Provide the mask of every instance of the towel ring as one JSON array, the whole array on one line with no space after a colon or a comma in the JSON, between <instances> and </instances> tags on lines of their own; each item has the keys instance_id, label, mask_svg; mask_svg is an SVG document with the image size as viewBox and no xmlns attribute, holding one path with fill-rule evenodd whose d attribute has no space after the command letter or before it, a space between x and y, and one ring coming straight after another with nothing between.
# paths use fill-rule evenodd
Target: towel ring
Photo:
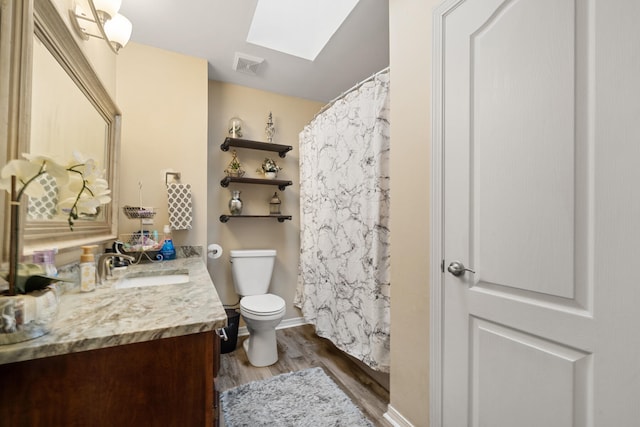
<instances>
[{"instance_id":1,"label":"towel ring","mask_svg":"<svg viewBox=\"0 0 640 427\"><path fill-rule=\"evenodd\" d=\"M178 181L180 181L181 177L181 173L179 172L166 172L165 175L165 185L168 185L168 179L169 175L171 175Z\"/></svg>"}]
</instances>

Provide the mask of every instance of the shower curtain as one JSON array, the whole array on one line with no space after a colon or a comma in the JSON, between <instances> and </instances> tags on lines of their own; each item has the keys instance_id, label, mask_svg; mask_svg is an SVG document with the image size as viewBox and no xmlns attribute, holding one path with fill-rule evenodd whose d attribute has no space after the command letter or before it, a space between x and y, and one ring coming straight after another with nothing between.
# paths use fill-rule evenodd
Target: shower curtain
<instances>
[{"instance_id":1,"label":"shower curtain","mask_svg":"<svg viewBox=\"0 0 640 427\"><path fill-rule=\"evenodd\" d=\"M390 330L390 304L389 191L389 73L388 69L359 84L318 114L300 133L300 219L301 251L295 305L301 309L306 320L314 325L317 335L331 340L337 347L378 371L389 372Z\"/></svg>"}]
</instances>

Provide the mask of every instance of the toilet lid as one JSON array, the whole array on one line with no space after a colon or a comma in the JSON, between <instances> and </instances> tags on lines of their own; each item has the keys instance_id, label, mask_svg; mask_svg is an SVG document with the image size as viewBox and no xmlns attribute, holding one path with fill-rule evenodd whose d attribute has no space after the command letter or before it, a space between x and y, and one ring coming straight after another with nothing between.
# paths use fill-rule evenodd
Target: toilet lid
<instances>
[{"instance_id":1,"label":"toilet lid","mask_svg":"<svg viewBox=\"0 0 640 427\"><path fill-rule=\"evenodd\" d=\"M251 313L258 315L264 315L277 312L283 310L285 307L285 301L279 296L272 294L266 294L262 295L244 296L240 301L241 308Z\"/></svg>"}]
</instances>

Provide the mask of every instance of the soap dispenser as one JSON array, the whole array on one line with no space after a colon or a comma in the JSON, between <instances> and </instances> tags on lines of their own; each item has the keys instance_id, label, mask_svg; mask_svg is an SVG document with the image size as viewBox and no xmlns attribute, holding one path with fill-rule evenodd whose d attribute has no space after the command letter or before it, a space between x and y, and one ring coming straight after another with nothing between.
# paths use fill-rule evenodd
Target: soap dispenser
<instances>
[{"instance_id":1,"label":"soap dispenser","mask_svg":"<svg viewBox=\"0 0 640 427\"><path fill-rule=\"evenodd\" d=\"M172 241L171 230L169 225L164 225L164 241L160 252L163 260L172 260L176 258L176 252Z\"/></svg>"},{"instance_id":2,"label":"soap dispenser","mask_svg":"<svg viewBox=\"0 0 640 427\"><path fill-rule=\"evenodd\" d=\"M93 250L98 246L92 245L90 246L82 246L81 248L83 252L80 258L80 290L83 292L89 292L95 290L96 286L96 265Z\"/></svg>"}]
</instances>

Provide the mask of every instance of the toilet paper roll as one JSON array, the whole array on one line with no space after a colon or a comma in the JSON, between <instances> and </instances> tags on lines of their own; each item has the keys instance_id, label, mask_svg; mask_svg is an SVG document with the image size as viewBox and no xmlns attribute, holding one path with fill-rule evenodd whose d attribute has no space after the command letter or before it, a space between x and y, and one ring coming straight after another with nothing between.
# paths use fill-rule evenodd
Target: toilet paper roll
<instances>
[{"instance_id":1,"label":"toilet paper roll","mask_svg":"<svg viewBox=\"0 0 640 427\"><path fill-rule=\"evenodd\" d=\"M209 244L207 250L208 248L208 258L213 259L217 259L221 257L223 252L223 250L221 246L217 244Z\"/></svg>"}]
</instances>

